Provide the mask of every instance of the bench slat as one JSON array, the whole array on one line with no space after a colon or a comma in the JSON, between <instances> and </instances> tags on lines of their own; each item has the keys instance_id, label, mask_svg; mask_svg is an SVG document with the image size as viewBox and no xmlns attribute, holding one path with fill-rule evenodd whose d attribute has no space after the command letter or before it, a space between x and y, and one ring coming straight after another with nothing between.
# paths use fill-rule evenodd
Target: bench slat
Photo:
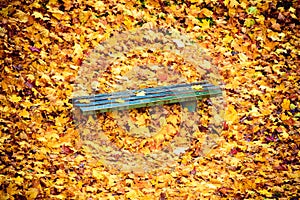
<instances>
[{"instance_id":1,"label":"bench slat","mask_svg":"<svg viewBox=\"0 0 300 200\"><path fill-rule=\"evenodd\" d=\"M200 82L188 83L182 84L178 84L170 86L162 86L149 88L145 88L136 90L127 90L118 92L106 93L93 95L76 97L72 100L88 99L92 99L97 98L101 99L102 97L106 98L108 95L119 96L126 94L126 92L135 93L139 93L139 92L147 90L148 93L158 93L165 90L170 90L174 88L178 88L182 87L186 88L191 87L196 85L200 85L204 87L211 86L213 85L211 83L210 85L207 81L204 81Z\"/></svg>"}]
</instances>

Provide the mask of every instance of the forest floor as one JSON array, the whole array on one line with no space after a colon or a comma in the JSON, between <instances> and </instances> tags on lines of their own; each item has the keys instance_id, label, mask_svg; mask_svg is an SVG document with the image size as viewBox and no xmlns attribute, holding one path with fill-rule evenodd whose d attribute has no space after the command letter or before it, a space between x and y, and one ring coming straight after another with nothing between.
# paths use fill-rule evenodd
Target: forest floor
<instances>
[{"instance_id":1,"label":"forest floor","mask_svg":"<svg viewBox=\"0 0 300 200\"><path fill-rule=\"evenodd\" d=\"M300 9L299 1L260 0L256 1L238 0L165 0L124 0L118 1L78 0L74 1L58 0L1 1L0 6L0 103L0 199L208 199L298 199L300 192L300 108L299 27ZM172 29L192 39L200 47L207 51L204 64L211 67L210 73L217 71L223 85L225 105L217 105L222 117L219 121L218 138L210 150L203 155L204 139L210 130L208 120L212 117L209 108L211 100L207 99L198 103L199 108L197 112L203 118L193 121L193 116L185 116L177 104L164 107L162 119L155 118L149 110L101 114L94 118L88 117L78 125L75 121L76 116L71 99L74 94L74 84L80 82L81 70L90 71L85 67L86 59L94 59L90 67L101 66L101 55L110 55L111 49L105 48L102 53L92 52L101 42L110 41L116 47L127 39L113 41L109 39L123 32L142 29ZM173 83L184 78L189 81L201 79L197 66L185 62L184 58L168 51L136 48L115 60L92 81L86 83L101 90L124 89L143 85ZM180 124L185 127L185 133L191 132L196 137L190 140L190 148L180 154L172 165L143 172L137 170L123 171L109 166L93 155L83 139L81 131L87 137L96 133L99 126L105 135L119 147L132 151L137 148L145 154L171 141L179 131ZM105 156L103 146L94 143L90 145L99 150ZM185 47L180 40L171 40L179 47ZM141 82L150 79L146 74L158 82ZM116 78L123 79L126 74L126 81L118 82ZM132 119L133 123L129 124L123 119ZM88 123L82 129L78 129L82 123ZM161 133L154 136L149 133L153 131ZM139 134L145 137L137 141ZM129 73L128 66L135 70ZM130 127L127 132L121 127ZM153 66L147 69L139 66ZM168 71L171 64L173 71Z\"/></svg>"}]
</instances>

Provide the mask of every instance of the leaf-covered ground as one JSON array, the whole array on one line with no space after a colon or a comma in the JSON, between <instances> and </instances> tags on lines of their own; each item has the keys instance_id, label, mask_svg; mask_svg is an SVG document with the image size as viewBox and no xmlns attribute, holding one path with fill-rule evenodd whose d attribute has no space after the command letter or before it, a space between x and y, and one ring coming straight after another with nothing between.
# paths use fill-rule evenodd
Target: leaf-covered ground
<instances>
[{"instance_id":1,"label":"leaf-covered ground","mask_svg":"<svg viewBox=\"0 0 300 200\"><path fill-rule=\"evenodd\" d=\"M298 0L283 1L271 0L260 1L232 0L146 1L115 1L79 0L75 1L59 0L5 1L0 2L0 35L1 39L0 80L0 199L193 199L298 199L300 191L299 135L300 125L300 110L299 25L300 9ZM225 87L227 106L219 145L205 156L199 158L195 152L187 153L184 161L179 162L173 170L161 170L145 173L120 173L113 169L108 168L90 154L82 144L73 119L71 97L74 83L81 65L90 50L116 33L141 27L148 28L174 28L194 39L199 45L208 50L222 77Z\"/></svg>"}]
</instances>

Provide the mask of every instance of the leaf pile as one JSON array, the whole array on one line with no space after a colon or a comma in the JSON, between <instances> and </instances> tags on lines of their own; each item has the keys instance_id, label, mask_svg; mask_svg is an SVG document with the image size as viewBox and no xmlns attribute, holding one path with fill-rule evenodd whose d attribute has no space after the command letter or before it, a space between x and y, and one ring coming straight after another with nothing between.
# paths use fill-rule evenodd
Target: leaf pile
<instances>
[{"instance_id":1,"label":"leaf pile","mask_svg":"<svg viewBox=\"0 0 300 200\"><path fill-rule=\"evenodd\" d=\"M282 1L210 0L152 1L148 0L132 1L97 1L37 0L35 1L2 1L0 7L0 35L1 39L0 80L0 199L7 199L158 199L228 199L263 198L270 199L283 198L298 199L300 185L299 172L300 89L299 48L299 26L300 8L297 0ZM225 85L227 107L225 113L225 121L218 146L205 156L200 156L195 143L194 149L185 153L182 159L173 168L146 173L120 173L113 169L106 167L101 161L94 158L82 144L73 119L71 101L73 86L82 63L92 49L115 34L140 27L147 28L174 28L194 39L202 47L208 50L213 63L219 70ZM140 56L132 59L132 67L144 58ZM156 78L162 82L167 78L162 75ZM183 63L175 58L179 67ZM165 52L157 52L157 57ZM114 69L122 68L115 64Z\"/></svg>"}]
</instances>

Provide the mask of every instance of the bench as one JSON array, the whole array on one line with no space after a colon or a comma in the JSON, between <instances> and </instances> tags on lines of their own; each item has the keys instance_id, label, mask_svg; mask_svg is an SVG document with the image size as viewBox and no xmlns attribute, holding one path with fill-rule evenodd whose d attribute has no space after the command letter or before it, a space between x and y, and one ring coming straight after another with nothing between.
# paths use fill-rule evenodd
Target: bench
<instances>
[{"instance_id":1,"label":"bench","mask_svg":"<svg viewBox=\"0 0 300 200\"><path fill-rule=\"evenodd\" d=\"M151 88L146 88L135 90L128 90L117 92L76 97L72 99L73 105L78 108L85 115L95 113L99 113L110 112L116 110L123 110L137 108L176 103L180 103L190 111L196 110L196 101L204 98L220 96L222 95L222 92L220 86L216 86L207 82L206 80L201 82L197 82L182 84L177 84L169 86L163 86Z\"/></svg>"}]
</instances>

